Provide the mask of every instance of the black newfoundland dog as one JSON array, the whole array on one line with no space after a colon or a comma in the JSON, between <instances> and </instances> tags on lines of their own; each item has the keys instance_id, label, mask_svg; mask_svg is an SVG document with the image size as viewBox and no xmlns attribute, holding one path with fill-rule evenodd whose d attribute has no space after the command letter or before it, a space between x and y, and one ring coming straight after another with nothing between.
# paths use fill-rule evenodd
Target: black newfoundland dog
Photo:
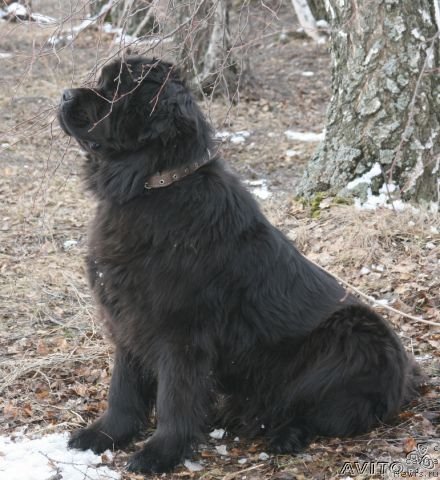
<instances>
[{"instance_id":1,"label":"black newfoundland dog","mask_svg":"<svg viewBox=\"0 0 440 480\"><path fill-rule=\"evenodd\" d=\"M105 66L96 88L68 89L63 94L58 117L64 131L76 139L87 154L85 176L88 187L99 200L89 239L88 268L90 283L116 348L114 368L106 412L90 426L73 434L69 447L98 451L125 446L144 428L155 410L158 428L141 450L132 457L128 469L143 472L165 472L177 465L219 417L223 426L249 436L264 435L272 452L295 452L306 446L315 436L346 436L364 432L394 416L416 393L418 372L395 333L382 318L343 290L336 280L308 261L263 215L254 199L216 153L212 129L171 63L132 56Z\"/></svg>"}]
</instances>

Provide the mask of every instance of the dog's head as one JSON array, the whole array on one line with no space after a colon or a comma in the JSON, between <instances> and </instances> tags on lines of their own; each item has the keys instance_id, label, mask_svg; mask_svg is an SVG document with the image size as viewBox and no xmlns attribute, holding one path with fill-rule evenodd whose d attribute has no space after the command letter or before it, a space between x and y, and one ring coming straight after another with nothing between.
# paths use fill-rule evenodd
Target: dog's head
<instances>
[{"instance_id":1,"label":"dog's head","mask_svg":"<svg viewBox=\"0 0 440 480\"><path fill-rule=\"evenodd\" d=\"M156 147L161 146L168 147L171 143L178 144L180 139L185 139L186 143L196 141L201 129L206 126L203 116L185 85L179 78L178 73L173 65L159 60L134 56L118 60L104 67L95 88L84 88L68 89L63 92L58 116L60 124L65 132L75 138L84 149L90 153L106 156L119 153L134 152L154 143Z\"/></svg>"}]
</instances>

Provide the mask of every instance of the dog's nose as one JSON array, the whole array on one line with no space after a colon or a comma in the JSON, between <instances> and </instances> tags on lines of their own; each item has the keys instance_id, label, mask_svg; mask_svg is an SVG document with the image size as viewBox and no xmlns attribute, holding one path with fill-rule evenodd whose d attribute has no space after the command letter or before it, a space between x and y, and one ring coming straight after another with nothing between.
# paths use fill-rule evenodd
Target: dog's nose
<instances>
[{"instance_id":1,"label":"dog's nose","mask_svg":"<svg viewBox=\"0 0 440 480\"><path fill-rule=\"evenodd\" d=\"M72 89L65 89L62 94L62 98L63 102L68 102L74 99L74 93Z\"/></svg>"}]
</instances>

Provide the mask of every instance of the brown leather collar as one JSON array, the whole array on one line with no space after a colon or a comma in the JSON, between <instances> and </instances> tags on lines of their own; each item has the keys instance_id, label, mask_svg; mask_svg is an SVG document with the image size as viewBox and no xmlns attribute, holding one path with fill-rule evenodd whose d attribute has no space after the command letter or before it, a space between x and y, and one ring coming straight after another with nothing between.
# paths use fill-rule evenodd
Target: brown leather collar
<instances>
[{"instance_id":1,"label":"brown leather collar","mask_svg":"<svg viewBox=\"0 0 440 480\"><path fill-rule=\"evenodd\" d=\"M207 154L199 161L190 163L184 166L178 168L157 173L146 178L144 186L146 190L167 187L187 176L193 173L201 167L205 165L213 159L209 150L207 150Z\"/></svg>"}]
</instances>

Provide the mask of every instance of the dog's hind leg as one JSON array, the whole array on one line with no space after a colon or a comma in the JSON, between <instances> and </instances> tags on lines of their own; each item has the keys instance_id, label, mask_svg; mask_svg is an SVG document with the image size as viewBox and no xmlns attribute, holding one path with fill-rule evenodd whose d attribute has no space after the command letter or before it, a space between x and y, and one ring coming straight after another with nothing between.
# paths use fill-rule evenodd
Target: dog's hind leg
<instances>
[{"instance_id":1,"label":"dog's hind leg","mask_svg":"<svg viewBox=\"0 0 440 480\"><path fill-rule=\"evenodd\" d=\"M347 436L365 432L379 423L391 419L398 411L407 398L407 391L414 389L411 364L397 336L380 316L366 307L356 305L339 310L312 332L297 353L299 360L282 390L279 399L274 406L274 412L284 411L284 425L274 417L272 430L268 432L269 443L274 451L295 451L304 446L316 435L333 436Z\"/></svg>"},{"instance_id":2,"label":"dog's hind leg","mask_svg":"<svg viewBox=\"0 0 440 480\"><path fill-rule=\"evenodd\" d=\"M289 420L289 422L283 425L278 426L268 432L268 438L269 448L272 452L280 454L287 453L293 453L302 451L313 439L316 434L311 427L312 425L305 422L306 418L297 417Z\"/></svg>"},{"instance_id":3,"label":"dog's hind leg","mask_svg":"<svg viewBox=\"0 0 440 480\"><path fill-rule=\"evenodd\" d=\"M152 375L144 371L132 357L118 349L115 356L115 363L110 386L107 411L96 421L88 427L74 432L69 441L69 447L83 450L90 449L98 453L123 446L130 442L133 438L147 422L149 414L153 406L156 393L156 382Z\"/></svg>"}]
</instances>

